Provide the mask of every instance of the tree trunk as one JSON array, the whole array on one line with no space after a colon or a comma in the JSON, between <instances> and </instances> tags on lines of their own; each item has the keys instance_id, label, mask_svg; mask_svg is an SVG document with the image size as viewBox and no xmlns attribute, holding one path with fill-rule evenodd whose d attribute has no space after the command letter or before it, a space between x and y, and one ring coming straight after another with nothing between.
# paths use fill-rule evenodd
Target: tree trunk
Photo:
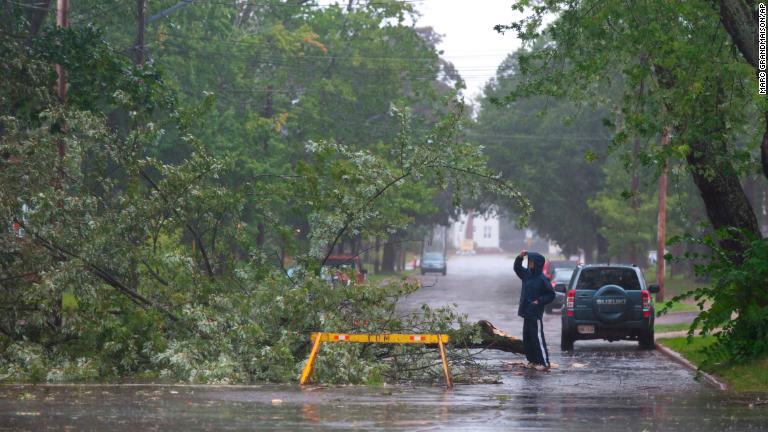
<instances>
[{"instance_id":1,"label":"tree trunk","mask_svg":"<svg viewBox=\"0 0 768 432\"><path fill-rule=\"evenodd\" d=\"M759 237L760 233L755 214L730 162L722 160L716 155L725 153L724 145L719 149L712 144L701 141L692 142L691 150L686 159L692 170L693 179L704 202L708 218L715 230L731 227L741 229ZM736 240L728 240L721 243L723 248L730 252L736 262L740 262L746 246L744 242Z\"/></svg>"},{"instance_id":2,"label":"tree trunk","mask_svg":"<svg viewBox=\"0 0 768 432\"><path fill-rule=\"evenodd\" d=\"M525 351L522 340L508 335L494 326L493 324L485 320L481 320L476 325L480 329L481 343L473 342L470 337L460 339L455 337L449 342L452 346L462 348L491 349L520 354L525 354Z\"/></svg>"},{"instance_id":3,"label":"tree trunk","mask_svg":"<svg viewBox=\"0 0 768 432\"><path fill-rule=\"evenodd\" d=\"M375 248L374 259L374 273L378 275L381 271L381 263L380 259L381 253L381 247L380 240L377 236L375 239L375 245L374 250Z\"/></svg>"},{"instance_id":4,"label":"tree trunk","mask_svg":"<svg viewBox=\"0 0 768 432\"><path fill-rule=\"evenodd\" d=\"M739 180L739 174L731 163L725 121L717 111L718 107L723 103L723 83L716 81L712 83L716 95L715 100L706 102L701 105L702 110L693 119L694 123L688 127L698 128L707 139L689 140L690 149L686 157L694 182L698 189L704 203L708 218L714 229L734 228L744 231L757 237L761 237L756 217ZM735 263L740 264L743 258L743 253L747 246L745 239L736 238L732 240L722 240L719 245L727 251ZM654 64L661 86L670 87L674 85L674 80L667 69ZM705 122L698 123L695 121L704 118L717 119L716 125Z\"/></svg>"},{"instance_id":5,"label":"tree trunk","mask_svg":"<svg viewBox=\"0 0 768 432\"><path fill-rule=\"evenodd\" d=\"M610 257L608 254L608 242L606 238L600 234L596 234L596 263L610 263Z\"/></svg>"},{"instance_id":6,"label":"tree trunk","mask_svg":"<svg viewBox=\"0 0 768 432\"><path fill-rule=\"evenodd\" d=\"M273 89L271 85L267 87L267 90L265 96L264 107L262 113L262 117L266 119L273 119L275 112L274 113L273 96ZM267 153L269 146L269 135L265 135L263 139L262 146L263 151Z\"/></svg>"},{"instance_id":7,"label":"tree trunk","mask_svg":"<svg viewBox=\"0 0 768 432\"><path fill-rule=\"evenodd\" d=\"M734 44L742 54L746 61L754 68L756 73L759 72L758 18L757 3L753 0L720 0L720 19L723 26L729 34ZM764 126L765 131L761 143L761 162L764 176L768 179L768 111L764 115Z\"/></svg>"},{"instance_id":8,"label":"tree trunk","mask_svg":"<svg viewBox=\"0 0 768 432\"><path fill-rule=\"evenodd\" d=\"M143 65L145 61L145 45L144 41L145 19L145 0L137 0L137 31L136 40L134 45L135 65Z\"/></svg>"},{"instance_id":9,"label":"tree trunk","mask_svg":"<svg viewBox=\"0 0 768 432\"><path fill-rule=\"evenodd\" d=\"M26 0L24 10L29 26L29 32L27 40L27 45L30 45L35 36L36 36L49 13L51 1L49 0Z\"/></svg>"},{"instance_id":10,"label":"tree trunk","mask_svg":"<svg viewBox=\"0 0 768 432\"><path fill-rule=\"evenodd\" d=\"M761 144L761 162L764 176L768 179L768 111L765 115L765 121L766 125L765 126L766 130L764 133Z\"/></svg>"},{"instance_id":11,"label":"tree trunk","mask_svg":"<svg viewBox=\"0 0 768 432\"><path fill-rule=\"evenodd\" d=\"M266 226L262 223L261 222L257 224L257 237L256 242L257 246L261 249L264 246L266 238Z\"/></svg>"},{"instance_id":12,"label":"tree trunk","mask_svg":"<svg viewBox=\"0 0 768 432\"><path fill-rule=\"evenodd\" d=\"M750 65L756 68L758 67L758 57L757 30L758 16L755 1L751 0L720 0L720 20L724 27L731 37L736 46Z\"/></svg>"},{"instance_id":13,"label":"tree trunk","mask_svg":"<svg viewBox=\"0 0 768 432\"><path fill-rule=\"evenodd\" d=\"M396 252L394 244L390 241L387 241L383 246L383 253L381 267L381 273L394 273L395 269Z\"/></svg>"},{"instance_id":14,"label":"tree trunk","mask_svg":"<svg viewBox=\"0 0 768 432\"><path fill-rule=\"evenodd\" d=\"M758 208L758 224L761 229L761 233L768 225L768 215L765 210L768 209L768 189L764 183L760 188L759 197L759 205L753 208Z\"/></svg>"}]
</instances>

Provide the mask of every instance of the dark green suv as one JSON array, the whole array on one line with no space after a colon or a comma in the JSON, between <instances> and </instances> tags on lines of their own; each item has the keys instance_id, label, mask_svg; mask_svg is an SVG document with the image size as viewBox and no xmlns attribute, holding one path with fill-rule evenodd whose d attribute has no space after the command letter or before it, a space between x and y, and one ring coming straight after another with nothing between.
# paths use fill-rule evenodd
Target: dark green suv
<instances>
[{"instance_id":1,"label":"dark green suv","mask_svg":"<svg viewBox=\"0 0 768 432\"><path fill-rule=\"evenodd\" d=\"M576 340L601 339L610 341L623 340L637 340L642 348L651 350L654 346L654 306L650 295L659 292L658 285L647 285L639 267L626 265L583 265L576 269L568 285L558 285L556 289L565 290L565 306L562 310L561 350L572 350Z\"/></svg>"}]
</instances>

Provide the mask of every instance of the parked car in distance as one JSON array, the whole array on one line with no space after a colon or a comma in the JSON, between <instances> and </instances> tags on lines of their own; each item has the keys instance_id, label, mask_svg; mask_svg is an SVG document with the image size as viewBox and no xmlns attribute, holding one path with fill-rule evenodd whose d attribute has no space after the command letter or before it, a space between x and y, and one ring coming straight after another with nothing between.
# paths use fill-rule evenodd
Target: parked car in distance
<instances>
[{"instance_id":1,"label":"parked car in distance","mask_svg":"<svg viewBox=\"0 0 768 432\"><path fill-rule=\"evenodd\" d=\"M432 272L441 273L445 276L447 273L447 265L445 257L442 252L428 252L423 255L421 261L420 265L421 269L421 274L424 275L425 273Z\"/></svg>"},{"instance_id":2,"label":"parked car in distance","mask_svg":"<svg viewBox=\"0 0 768 432\"><path fill-rule=\"evenodd\" d=\"M324 266L328 271L331 278L331 282L340 282L348 286L352 280L359 284L365 283L367 272L362 266L359 256L335 255L331 255L326 259Z\"/></svg>"},{"instance_id":3,"label":"parked car in distance","mask_svg":"<svg viewBox=\"0 0 768 432\"><path fill-rule=\"evenodd\" d=\"M542 271L546 277L552 280L556 270L561 269L568 269L572 270L576 268L580 263L578 261L564 260L547 260L544 265Z\"/></svg>"},{"instance_id":4,"label":"parked car in distance","mask_svg":"<svg viewBox=\"0 0 768 432\"><path fill-rule=\"evenodd\" d=\"M555 291L555 298L552 303L551 303L545 307L545 312L552 313L554 309L561 309L564 303L566 288L572 278L575 269L560 268L555 271L552 279L551 280L552 286Z\"/></svg>"},{"instance_id":5,"label":"parked car in distance","mask_svg":"<svg viewBox=\"0 0 768 432\"><path fill-rule=\"evenodd\" d=\"M575 340L602 339L610 341L623 340L637 340L642 348L651 350L654 346L654 307L651 295L659 292L659 285L647 285L640 268L633 265L585 265L577 268L568 285L565 297L565 306L562 311L561 350L573 350Z\"/></svg>"}]
</instances>

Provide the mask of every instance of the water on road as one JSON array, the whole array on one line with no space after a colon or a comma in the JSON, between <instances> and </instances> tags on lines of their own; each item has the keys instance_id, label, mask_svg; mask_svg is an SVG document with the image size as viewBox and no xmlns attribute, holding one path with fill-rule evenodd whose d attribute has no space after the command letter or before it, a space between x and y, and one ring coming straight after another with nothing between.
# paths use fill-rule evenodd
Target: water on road
<instances>
[{"instance_id":1,"label":"water on road","mask_svg":"<svg viewBox=\"0 0 768 432\"><path fill-rule=\"evenodd\" d=\"M106 430L115 431L154 430L447 430L616 430L725 431L768 430L768 406L748 404L754 397L726 394L696 380L694 374L655 351L640 351L636 342L579 341L571 354L559 351L560 315L548 315L544 321L551 359L561 367L546 373L508 366L508 362L522 360L518 355L485 350L481 355L501 378L501 384L459 385L450 391L437 384L430 386L387 385L382 387L269 385L233 387L187 386L0 386L0 430ZM414 309L423 303L437 306L454 304L472 320L486 319L513 335L521 336L522 322L516 315L520 284L512 270L512 260L504 256L470 256L450 259L447 277L430 275L422 277L424 287L401 302L400 310Z\"/></svg>"}]
</instances>

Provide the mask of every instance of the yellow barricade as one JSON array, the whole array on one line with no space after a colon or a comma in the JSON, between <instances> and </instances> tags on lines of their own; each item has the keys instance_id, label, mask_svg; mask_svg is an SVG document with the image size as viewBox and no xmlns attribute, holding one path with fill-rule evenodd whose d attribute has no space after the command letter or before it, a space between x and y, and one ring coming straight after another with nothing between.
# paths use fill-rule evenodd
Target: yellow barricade
<instances>
[{"instance_id":1,"label":"yellow barricade","mask_svg":"<svg viewBox=\"0 0 768 432\"><path fill-rule=\"evenodd\" d=\"M449 336L445 334L352 334L330 333L312 333L311 337L313 341L313 345L309 359L301 375L300 384L303 385L307 383L311 375L320 347L323 342L328 343L340 342L353 343L372 343L395 344L437 344L440 352L447 387L452 389L453 385L446 354L445 346L449 341Z\"/></svg>"}]
</instances>

